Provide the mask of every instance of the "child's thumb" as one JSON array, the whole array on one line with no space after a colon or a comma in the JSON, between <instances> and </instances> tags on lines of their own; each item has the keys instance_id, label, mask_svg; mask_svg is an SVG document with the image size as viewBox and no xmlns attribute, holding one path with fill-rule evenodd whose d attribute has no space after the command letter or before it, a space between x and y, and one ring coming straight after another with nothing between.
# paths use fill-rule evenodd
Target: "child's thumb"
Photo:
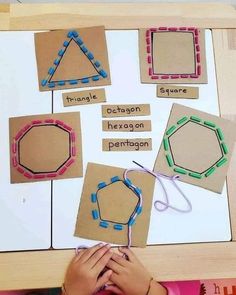
<instances>
[{"instance_id":1,"label":"child's thumb","mask_svg":"<svg viewBox=\"0 0 236 295\"><path fill-rule=\"evenodd\" d=\"M98 280L96 286L96 290L98 290L104 286L109 280L112 274L112 270L107 270Z\"/></svg>"}]
</instances>

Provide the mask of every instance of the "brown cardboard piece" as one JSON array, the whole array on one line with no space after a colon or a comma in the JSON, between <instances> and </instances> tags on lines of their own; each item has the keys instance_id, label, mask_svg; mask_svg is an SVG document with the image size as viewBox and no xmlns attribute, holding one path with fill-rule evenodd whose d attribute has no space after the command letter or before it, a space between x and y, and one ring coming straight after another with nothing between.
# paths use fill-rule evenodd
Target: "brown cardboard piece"
<instances>
[{"instance_id":1,"label":"brown cardboard piece","mask_svg":"<svg viewBox=\"0 0 236 295\"><path fill-rule=\"evenodd\" d=\"M92 210L98 209L97 203L91 203L91 194L97 192L97 187L100 182L110 183L112 177L117 176L121 179L123 179L124 169L110 166L88 163L83 188L75 230L75 235L84 238L112 243L116 244L127 245L127 225L120 231L113 229L113 223L110 222L108 228L103 228L99 226L100 219L93 220L92 214ZM100 205L103 218L108 218L109 220L118 221L125 223L132 212L137 198L122 182L117 182L106 187L106 190L100 190L101 194L98 195L101 201ZM142 190L143 200L143 206L142 213L137 218L134 225L132 227L132 246L145 247L148 233L155 179L150 174L139 172L129 172L128 177L134 185L138 187Z\"/></svg>"},{"instance_id":2,"label":"brown cardboard piece","mask_svg":"<svg viewBox=\"0 0 236 295\"><path fill-rule=\"evenodd\" d=\"M188 28L183 29L179 28L155 28L151 29L139 29L139 50L140 60L141 82L146 83L207 83L206 59L205 48L205 33L204 29Z\"/></svg>"},{"instance_id":3,"label":"brown cardboard piece","mask_svg":"<svg viewBox=\"0 0 236 295\"><path fill-rule=\"evenodd\" d=\"M74 112L72 113L48 114L9 118L10 142L10 157L11 183L16 183L42 181L53 179L74 178L83 176L82 157L82 144L80 120L80 112Z\"/></svg>"},{"instance_id":4,"label":"brown cardboard piece","mask_svg":"<svg viewBox=\"0 0 236 295\"><path fill-rule=\"evenodd\" d=\"M138 132L151 131L151 120L103 120L102 123L103 128L102 126L103 131L116 132Z\"/></svg>"},{"instance_id":5,"label":"brown cardboard piece","mask_svg":"<svg viewBox=\"0 0 236 295\"><path fill-rule=\"evenodd\" d=\"M221 193L222 191L231 157L236 136L235 131L235 124L230 121L221 118L210 114L177 104L173 104L169 119L164 136L164 140L160 147L153 171L162 173L171 176L178 174L181 181L205 188L214 192ZM222 164L221 160L226 158L228 160ZM218 130L223 135L219 135ZM185 170L186 174L182 174ZM199 123L198 119L202 120ZM201 178L198 178L200 173ZM168 160L170 160L170 166Z\"/></svg>"},{"instance_id":6,"label":"brown cardboard piece","mask_svg":"<svg viewBox=\"0 0 236 295\"><path fill-rule=\"evenodd\" d=\"M162 84L161 85L157 85L157 97L170 98L180 98L191 99L195 99L199 98L199 89L198 87L180 86L172 85L166 84L168 85Z\"/></svg>"},{"instance_id":7,"label":"brown cardboard piece","mask_svg":"<svg viewBox=\"0 0 236 295\"><path fill-rule=\"evenodd\" d=\"M51 90L86 87L91 86L96 86L109 85L111 84L105 33L103 25L96 27L82 28L70 30L60 30L45 32L35 33L35 45L38 73L39 87L40 91ZM68 32L75 31L80 35L78 37L82 39L83 44L80 46L84 46L88 51L84 53L81 48L76 42L77 38L73 37L74 38L67 37ZM55 87L49 87L48 84L42 86L42 80L49 80L56 83ZM89 82L84 83L81 79L98 75L100 80L94 81L90 77ZM70 80L74 81L78 79L78 83L72 83L66 82L66 84L59 86L57 81L68 81ZM100 70L104 70L107 75L104 79L99 73ZM94 57L93 59L89 59L87 55L90 51ZM48 72L51 67L55 70L53 74L48 74ZM60 50L65 50L60 60L60 55L58 54ZM59 58L60 61L58 65L54 64L54 61ZM68 41L70 45L63 46L64 41ZM101 66L95 66L95 61L99 62Z\"/></svg>"},{"instance_id":8,"label":"brown cardboard piece","mask_svg":"<svg viewBox=\"0 0 236 295\"><path fill-rule=\"evenodd\" d=\"M148 151L152 150L152 139L150 138L134 138L136 139L128 138L105 138L107 139L103 139L102 144L103 145L102 150L105 151Z\"/></svg>"},{"instance_id":9,"label":"brown cardboard piece","mask_svg":"<svg viewBox=\"0 0 236 295\"><path fill-rule=\"evenodd\" d=\"M125 104L123 105L102 105L102 117L106 118L115 117L121 117L140 116L145 116L150 115L150 105L148 104Z\"/></svg>"},{"instance_id":10,"label":"brown cardboard piece","mask_svg":"<svg viewBox=\"0 0 236 295\"><path fill-rule=\"evenodd\" d=\"M63 99L63 103L64 107L78 105L94 104L103 102L107 102L106 101L105 89L103 88L99 89L93 89L82 91L71 92L67 92L62 94Z\"/></svg>"}]
</instances>

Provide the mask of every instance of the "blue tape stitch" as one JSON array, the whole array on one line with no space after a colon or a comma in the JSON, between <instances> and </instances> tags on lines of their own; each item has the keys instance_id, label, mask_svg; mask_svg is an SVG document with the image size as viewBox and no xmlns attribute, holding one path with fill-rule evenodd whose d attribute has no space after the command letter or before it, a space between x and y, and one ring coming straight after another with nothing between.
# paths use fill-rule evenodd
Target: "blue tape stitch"
<instances>
[{"instance_id":1,"label":"blue tape stitch","mask_svg":"<svg viewBox=\"0 0 236 295\"><path fill-rule=\"evenodd\" d=\"M69 31L67 35L68 38L72 38L73 36L73 31Z\"/></svg>"},{"instance_id":2,"label":"blue tape stitch","mask_svg":"<svg viewBox=\"0 0 236 295\"><path fill-rule=\"evenodd\" d=\"M78 36L78 32L77 31L73 31L72 33L75 38L79 37Z\"/></svg>"},{"instance_id":3,"label":"blue tape stitch","mask_svg":"<svg viewBox=\"0 0 236 295\"><path fill-rule=\"evenodd\" d=\"M111 182L113 183L119 181L121 179L117 176L115 176L111 178Z\"/></svg>"},{"instance_id":4,"label":"blue tape stitch","mask_svg":"<svg viewBox=\"0 0 236 295\"><path fill-rule=\"evenodd\" d=\"M97 197L96 193L92 193L91 196L91 201L92 203L96 203L97 201Z\"/></svg>"},{"instance_id":5,"label":"blue tape stitch","mask_svg":"<svg viewBox=\"0 0 236 295\"><path fill-rule=\"evenodd\" d=\"M116 230L120 230L118 231L123 230L123 226L119 224L116 224L112 227Z\"/></svg>"},{"instance_id":6,"label":"blue tape stitch","mask_svg":"<svg viewBox=\"0 0 236 295\"><path fill-rule=\"evenodd\" d=\"M109 226L107 222L103 221L102 221L99 223L100 227L107 228L109 227L107 226Z\"/></svg>"},{"instance_id":7,"label":"blue tape stitch","mask_svg":"<svg viewBox=\"0 0 236 295\"><path fill-rule=\"evenodd\" d=\"M62 56L64 54L65 50L66 49L60 49L58 53L59 56Z\"/></svg>"},{"instance_id":8,"label":"blue tape stitch","mask_svg":"<svg viewBox=\"0 0 236 295\"><path fill-rule=\"evenodd\" d=\"M140 188L136 187L135 186L134 190L136 194L141 195L142 192Z\"/></svg>"},{"instance_id":9,"label":"blue tape stitch","mask_svg":"<svg viewBox=\"0 0 236 295\"><path fill-rule=\"evenodd\" d=\"M103 78L106 78L107 77L107 73L103 70L100 70L99 73Z\"/></svg>"},{"instance_id":10,"label":"blue tape stitch","mask_svg":"<svg viewBox=\"0 0 236 295\"><path fill-rule=\"evenodd\" d=\"M126 184L129 188L132 184L131 180L127 178L127 179L124 180L125 186Z\"/></svg>"},{"instance_id":11,"label":"blue tape stitch","mask_svg":"<svg viewBox=\"0 0 236 295\"><path fill-rule=\"evenodd\" d=\"M98 185L99 190L100 189L106 187L106 183L104 182L100 182Z\"/></svg>"},{"instance_id":12,"label":"blue tape stitch","mask_svg":"<svg viewBox=\"0 0 236 295\"><path fill-rule=\"evenodd\" d=\"M56 70L52 67L50 67L48 71L48 74L52 75L55 71Z\"/></svg>"},{"instance_id":13,"label":"blue tape stitch","mask_svg":"<svg viewBox=\"0 0 236 295\"><path fill-rule=\"evenodd\" d=\"M94 81L98 81L100 78L98 75L97 76L93 76L92 79Z\"/></svg>"},{"instance_id":14,"label":"blue tape stitch","mask_svg":"<svg viewBox=\"0 0 236 295\"><path fill-rule=\"evenodd\" d=\"M50 82L48 85L49 88L54 88L56 86L55 83L56 82Z\"/></svg>"},{"instance_id":15,"label":"blue tape stitch","mask_svg":"<svg viewBox=\"0 0 236 295\"><path fill-rule=\"evenodd\" d=\"M92 210L92 216L94 220L98 219L98 212L95 208L95 210Z\"/></svg>"},{"instance_id":16,"label":"blue tape stitch","mask_svg":"<svg viewBox=\"0 0 236 295\"><path fill-rule=\"evenodd\" d=\"M84 45L80 47L83 52L86 53L88 50Z\"/></svg>"},{"instance_id":17,"label":"blue tape stitch","mask_svg":"<svg viewBox=\"0 0 236 295\"><path fill-rule=\"evenodd\" d=\"M94 59L94 56L90 51L87 55L87 56L90 60Z\"/></svg>"},{"instance_id":18,"label":"blue tape stitch","mask_svg":"<svg viewBox=\"0 0 236 295\"><path fill-rule=\"evenodd\" d=\"M142 211L142 207L139 206L137 209L137 211L136 211L138 215L140 215Z\"/></svg>"},{"instance_id":19,"label":"blue tape stitch","mask_svg":"<svg viewBox=\"0 0 236 295\"><path fill-rule=\"evenodd\" d=\"M81 82L84 83L89 83L89 78L85 78L81 79Z\"/></svg>"},{"instance_id":20,"label":"blue tape stitch","mask_svg":"<svg viewBox=\"0 0 236 295\"><path fill-rule=\"evenodd\" d=\"M60 62L60 58L58 58L54 60L54 65L58 65Z\"/></svg>"},{"instance_id":21,"label":"blue tape stitch","mask_svg":"<svg viewBox=\"0 0 236 295\"><path fill-rule=\"evenodd\" d=\"M64 86L65 85L65 81L59 81L58 84L60 86Z\"/></svg>"},{"instance_id":22,"label":"blue tape stitch","mask_svg":"<svg viewBox=\"0 0 236 295\"><path fill-rule=\"evenodd\" d=\"M94 64L96 67L100 67L100 65L101 65L99 61L95 61Z\"/></svg>"},{"instance_id":23,"label":"blue tape stitch","mask_svg":"<svg viewBox=\"0 0 236 295\"><path fill-rule=\"evenodd\" d=\"M78 45L80 46L84 43L83 42L81 38L76 38L76 40L75 40Z\"/></svg>"},{"instance_id":24,"label":"blue tape stitch","mask_svg":"<svg viewBox=\"0 0 236 295\"><path fill-rule=\"evenodd\" d=\"M47 80L43 79L41 82L41 86L45 86L47 84Z\"/></svg>"},{"instance_id":25,"label":"blue tape stitch","mask_svg":"<svg viewBox=\"0 0 236 295\"><path fill-rule=\"evenodd\" d=\"M69 43L66 39L63 44L64 47L66 47L70 44Z\"/></svg>"},{"instance_id":26,"label":"blue tape stitch","mask_svg":"<svg viewBox=\"0 0 236 295\"><path fill-rule=\"evenodd\" d=\"M135 219L131 218L128 223L129 226L131 226L135 223Z\"/></svg>"},{"instance_id":27,"label":"blue tape stitch","mask_svg":"<svg viewBox=\"0 0 236 295\"><path fill-rule=\"evenodd\" d=\"M69 84L72 85L78 84L78 80L69 80Z\"/></svg>"}]
</instances>

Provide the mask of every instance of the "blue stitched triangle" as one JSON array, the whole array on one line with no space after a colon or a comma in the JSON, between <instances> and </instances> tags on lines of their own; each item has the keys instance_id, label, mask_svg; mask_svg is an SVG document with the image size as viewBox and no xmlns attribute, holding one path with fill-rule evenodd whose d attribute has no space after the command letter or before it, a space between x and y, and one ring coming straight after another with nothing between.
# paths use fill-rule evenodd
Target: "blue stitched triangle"
<instances>
[{"instance_id":1,"label":"blue stitched triangle","mask_svg":"<svg viewBox=\"0 0 236 295\"><path fill-rule=\"evenodd\" d=\"M49 69L47 75L41 82L41 86L46 87L53 88L57 86L71 85L75 85L80 83L85 84L86 84L92 81L97 81L99 80L107 77L107 75L106 71L102 68L101 63L97 60L95 58L93 54L85 45L82 39L79 35L77 31L69 31L67 35L67 39L63 42L62 47L58 52L58 55L53 64ZM78 50L81 50L94 68L98 74L87 77L84 77L77 79L70 80L70 79L67 80L53 81L53 77L56 71L60 65L60 63L66 51L72 40L78 45Z\"/></svg>"}]
</instances>

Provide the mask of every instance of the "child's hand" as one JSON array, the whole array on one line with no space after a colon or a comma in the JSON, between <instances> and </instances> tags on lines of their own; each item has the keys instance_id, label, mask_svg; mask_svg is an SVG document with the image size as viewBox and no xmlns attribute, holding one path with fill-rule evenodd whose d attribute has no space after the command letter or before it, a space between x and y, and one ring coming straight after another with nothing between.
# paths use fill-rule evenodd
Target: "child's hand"
<instances>
[{"instance_id":1,"label":"child's hand","mask_svg":"<svg viewBox=\"0 0 236 295\"><path fill-rule=\"evenodd\" d=\"M112 269L107 271L99 277L100 274L104 269L108 262L112 256L112 252L109 245L99 244L95 246L88 249L82 250L74 257L69 266L66 275L64 284L65 290L67 295L90 295L98 290L108 282L112 273Z\"/></svg>"},{"instance_id":2,"label":"child's hand","mask_svg":"<svg viewBox=\"0 0 236 295\"><path fill-rule=\"evenodd\" d=\"M124 248L119 248L120 252L128 257L128 260L121 256L113 253L112 258L107 265L113 272L111 276L111 281L117 286L110 286L105 289L112 291L117 294L134 295L153 295L151 294L160 295L166 295L166 289L156 282L152 281L152 277L130 249Z\"/></svg>"},{"instance_id":3,"label":"child's hand","mask_svg":"<svg viewBox=\"0 0 236 295\"><path fill-rule=\"evenodd\" d=\"M133 252L129 249L125 248L119 248L119 251L127 256L128 260L121 256L113 253L112 258L107 265L113 272L111 276L112 281L122 292L127 295L146 295L151 280L151 276L148 272L136 257ZM108 287L110 290L119 294L117 288L112 287Z\"/></svg>"}]
</instances>

